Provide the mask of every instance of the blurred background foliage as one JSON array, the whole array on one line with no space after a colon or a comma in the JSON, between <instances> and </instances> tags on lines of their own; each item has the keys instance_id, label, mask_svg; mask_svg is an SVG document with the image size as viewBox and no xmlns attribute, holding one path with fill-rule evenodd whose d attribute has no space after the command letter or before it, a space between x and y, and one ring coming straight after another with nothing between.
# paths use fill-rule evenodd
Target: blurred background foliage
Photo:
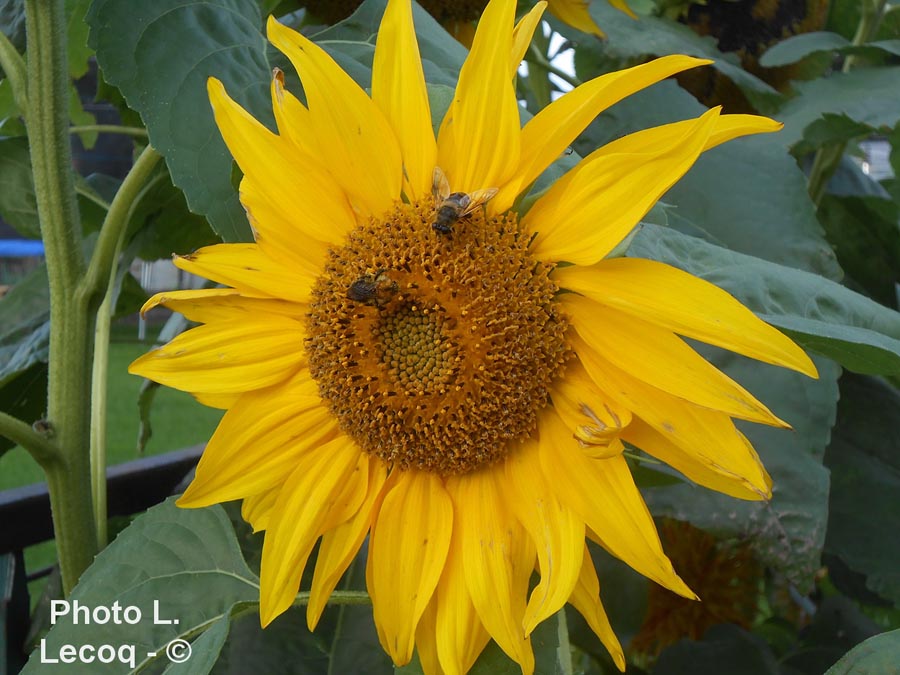
<instances>
[{"instance_id":1,"label":"blurred background foliage","mask_svg":"<svg viewBox=\"0 0 900 675\"><path fill-rule=\"evenodd\" d=\"M715 673L801 675L890 672L900 661L900 466L900 181L900 5L894 0L634 0L635 19L599 0L587 5L606 40L565 24L553 1L520 73L518 88L525 119L582 81L665 54L682 53L714 59L715 63L644 90L600 115L538 183L536 190L599 145L632 131L697 115L708 106L723 105L726 113L761 112L785 123L782 133L735 141L707 153L648 216L626 254L660 260L717 283L812 352L820 372L816 381L703 346L700 350L795 427L789 431L743 425L774 479L774 497L766 504L740 502L699 488L660 465L636 460L633 468L676 568L704 601L690 604L652 584L597 548L603 601L629 657L629 673ZM283 57L266 44L263 27L270 14L314 37L364 88L370 85L374 41L385 0L334 2L286 0L67 0L72 137L76 150L77 188L86 251L134 154L150 141L165 159L131 217L116 283L110 363L109 445L112 462L203 442L221 415L176 392L155 392L125 374L125 364L152 344L167 317L155 316L140 334L135 312L148 293L128 270L217 241L245 241L251 235L236 192L236 169L214 125L204 82L213 73L253 115L273 127L268 87L273 67L285 69L289 89L301 95L302 87ZM392 672L377 642L368 607L332 607L316 634L309 634L297 607L261 633L244 587L198 586L193 571L210 570L255 583L261 539L249 533L235 509L178 512L169 502L150 511L118 538L81 582L75 596L97 604L126 590L159 599L190 594L209 621L194 644L214 673L269 673ZM0 302L0 408L32 423L42 416L46 399L48 297L45 268L38 264L11 282ZM444 3L428 0L414 10L436 124L446 106L483 0ZM0 217L23 239L39 237L27 137L7 79L0 79ZM605 651L576 613L569 613L566 633L551 619L533 637L540 673L616 673ZM181 577L164 579L148 549L158 523L173 523L203 543L183 550ZM38 479L25 456L0 440L0 489ZM22 2L0 0L0 29L27 58ZM141 565L150 584L141 592L103 572L118 559ZM471 672L519 672L493 645ZM78 643L78 627L57 627L53 639ZM364 588L359 564L343 583L343 588ZM31 555L29 565L52 563L52 550ZM174 316L163 330L170 333L184 326ZM135 634L132 641L152 643L152 634ZM415 662L398 672L420 673Z\"/></svg>"}]
</instances>

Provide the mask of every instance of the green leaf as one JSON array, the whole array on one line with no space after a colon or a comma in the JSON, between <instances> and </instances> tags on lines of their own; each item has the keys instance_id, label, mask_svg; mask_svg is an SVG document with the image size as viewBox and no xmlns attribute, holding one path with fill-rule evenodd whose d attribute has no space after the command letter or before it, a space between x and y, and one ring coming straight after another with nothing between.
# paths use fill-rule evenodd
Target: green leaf
<instances>
[{"instance_id":1,"label":"green leaf","mask_svg":"<svg viewBox=\"0 0 900 675\"><path fill-rule=\"evenodd\" d=\"M851 140L872 134L875 130L868 125L857 122L842 114L825 113L821 117L810 124L803 130L803 139L793 147L793 151L796 156L801 156L807 153L812 152L826 145L847 142Z\"/></svg>"},{"instance_id":2,"label":"green leaf","mask_svg":"<svg viewBox=\"0 0 900 675\"><path fill-rule=\"evenodd\" d=\"M870 296L882 304L896 309L897 303L896 286L900 281L900 207L892 200L869 197L842 197L826 194L821 203L819 214L840 263L850 278Z\"/></svg>"},{"instance_id":3,"label":"green leaf","mask_svg":"<svg viewBox=\"0 0 900 675\"><path fill-rule=\"evenodd\" d=\"M806 349L816 351L858 373L900 375L900 314L841 285L817 275L768 262L725 249L657 226L645 225L635 238L628 255L659 260L711 281L734 295L763 319L784 331Z\"/></svg>"},{"instance_id":4,"label":"green leaf","mask_svg":"<svg viewBox=\"0 0 900 675\"><path fill-rule=\"evenodd\" d=\"M212 231L207 220L189 210L184 193L174 186L166 166L162 164L152 178L153 183L135 206L127 228L127 236L130 240L127 247L129 255L148 261L170 258L174 254L187 254L201 247L216 243L220 240Z\"/></svg>"},{"instance_id":5,"label":"green leaf","mask_svg":"<svg viewBox=\"0 0 900 675\"><path fill-rule=\"evenodd\" d=\"M758 61L760 65L768 68L786 65L800 60L815 53L836 51L841 54L847 55L854 54L873 58L883 54L900 55L900 40L893 39L872 41L861 45L853 45L845 38L838 34L830 32L813 32L793 36L776 44L765 52Z\"/></svg>"},{"instance_id":6,"label":"green leaf","mask_svg":"<svg viewBox=\"0 0 900 675\"><path fill-rule=\"evenodd\" d=\"M832 442L826 453L825 462L831 471L832 480L826 551L841 558L851 569L866 575L866 585L870 590L900 606L900 568L896 562L900 555L900 541L889 533L900 532L900 511L895 507L900 501L900 429L896 423L900 418L900 391L879 379L846 374L841 381L841 399Z\"/></svg>"},{"instance_id":7,"label":"green leaf","mask_svg":"<svg viewBox=\"0 0 900 675\"><path fill-rule=\"evenodd\" d=\"M838 34L825 31L800 34L792 36L774 45L763 53L759 59L759 65L768 68L786 65L798 61L816 52L831 51L844 47L850 44L846 38Z\"/></svg>"},{"instance_id":8,"label":"green leaf","mask_svg":"<svg viewBox=\"0 0 900 675\"><path fill-rule=\"evenodd\" d=\"M272 127L269 87L271 69L266 59L266 41L260 30L261 20L256 3L233 0L168 0L140 4L125 0L99 0L93 3L86 21L91 27L90 41L107 81L120 89L130 107L141 114L152 144L165 158L175 184L183 190L191 210L207 217L215 231L226 241L250 241L250 229L231 182L232 159L216 127L206 93L206 79L212 75L222 80L230 94L256 117Z\"/></svg>"},{"instance_id":9,"label":"green leaf","mask_svg":"<svg viewBox=\"0 0 900 675\"><path fill-rule=\"evenodd\" d=\"M21 0L0 0L0 30L5 34L20 53L25 52L26 40L26 35L24 2Z\"/></svg>"},{"instance_id":10,"label":"green leaf","mask_svg":"<svg viewBox=\"0 0 900 675\"><path fill-rule=\"evenodd\" d=\"M386 0L366 0L350 17L313 36L315 42L330 52L342 66L349 65L354 69L347 72L363 87L371 87L371 69L375 40L386 6ZM418 5L413 3L413 17L426 81L430 84L446 85L455 88L459 71L468 51L457 41L429 14Z\"/></svg>"},{"instance_id":11,"label":"green leaf","mask_svg":"<svg viewBox=\"0 0 900 675\"><path fill-rule=\"evenodd\" d=\"M243 561L229 521L220 506L196 510L178 509L171 498L140 516L101 553L82 577L69 599L69 614L58 618L42 644L43 654L58 655L63 644L89 644L134 645L135 665L91 663L90 673L134 673L150 664L166 662L166 646L176 639L189 640L209 629L222 630L221 620L241 608L258 602L259 582ZM97 608L137 607L141 618L135 623L73 623L74 602L92 612ZM199 655L204 662L208 661L217 641L215 634L198 645ZM26 674L44 672L47 666L40 664L40 651L35 651L22 673Z\"/></svg>"},{"instance_id":12,"label":"green leaf","mask_svg":"<svg viewBox=\"0 0 900 675\"><path fill-rule=\"evenodd\" d=\"M0 216L25 238L40 239L40 228L33 182L28 140L24 137L0 138Z\"/></svg>"},{"instance_id":13,"label":"green leaf","mask_svg":"<svg viewBox=\"0 0 900 675\"><path fill-rule=\"evenodd\" d=\"M841 273L816 217L814 206L808 196L806 180L795 161L785 150L781 133L775 133L734 140L703 154L688 173L670 189L663 199L670 208L669 218L672 225L684 230L678 223L689 221L691 228L699 227L712 240L734 250L774 262L811 271L832 278L839 278ZM613 107L592 124L575 145L575 149L583 156L612 139L625 134L682 119L699 116L705 109L673 82L664 82L633 95Z\"/></svg>"},{"instance_id":14,"label":"green leaf","mask_svg":"<svg viewBox=\"0 0 900 675\"><path fill-rule=\"evenodd\" d=\"M191 644L190 658L180 663L174 662L165 669L164 675L205 675L211 672L218 659L231 627L230 617L226 615L216 621Z\"/></svg>"},{"instance_id":15,"label":"green leaf","mask_svg":"<svg viewBox=\"0 0 900 675\"><path fill-rule=\"evenodd\" d=\"M888 674L896 671L896 666L900 661L900 630L894 630L868 639L847 653L832 667L824 675L865 675Z\"/></svg>"},{"instance_id":16,"label":"green leaf","mask_svg":"<svg viewBox=\"0 0 900 675\"><path fill-rule=\"evenodd\" d=\"M779 136L780 141L790 146L801 139L805 128L826 113L845 115L855 121L877 129L894 127L900 119L900 98L896 94L900 86L900 66L877 68L856 68L847 73L836 73L827 78L821 78L810 81L793 83L798 95L786 103L775 116L786 124Z\"/></svg>"},{"instance_id":17,"label":"green leaf","mask_svg":"<svg viewBox=\"0 0 900 675\"><path fill-rule=\"evenodd\" d=\"M47 403L47 363L38 362L10 377L0 388L0 410L30 424L45 416ZM8 450L16 445L5 437L0 436L0 458Z\"/></svg>"},{"instance_id":18,"label":"green leaf","mask_svg":"<svg viewBox=\"0 0 900 675\"><path fill-rule=\"evenodd\" d=\"M221 654L221 658L212 671L216 675L242 675L246 673L273 673L284 672L293 675L317 675L328 672L328 657L319 634L310 633L306 625L305 608L290 608L264 629L261 628L259 614L253 613L236 619ZM285 664L291 665L285 670Z\"/></svg>"},{"instance_id":19,"label":"green leaf","mask_svg":"<svg viewBox=\"0 0 900 675\"><path fill-rule=\"evenodd\" d=\"M66 43L69 78L78 79L84 76L88 71L89 66L88 62L93 53L88 44L88 27L85 21L85 15L92 0L65 0L65 11L67 20Z\"/></svg>"},{"instance_id":20,"label":"green leaf","mask_svg":"<svg viewBox=\"0 0 900 675\"><path fill-rule=\"evenodd\" d=\"M641 16L637 22L605 2L591 2L589 8L592 16L609 37L607 42L594 41L580 44L580 49L628 59L637 59L648 55L661 56L671 54L682 54L715 60L709 67L714 68L737 84L754 102L778 100L782 96L769 85L743 69L736 55L720 52L713 38L700 36L684 25L663 17ZM561 26L563 34L570 32L569 28Z\"/></svg>"},{"instance_id":21,"label":"green leaf","mask_svg":"<svg viewBox=\"0 0 900 675\"><path fill-rule=\"evenodd\" d=\"M734 625L722 624L709 629L701 641L683 639L662 652L653 671L653 675L679 675L687 672L693 675L718 675L723 672L732 675L779 675L780 671L778 661L767 645L758 637Z\"/></svg>"},{"instance_id":22,"label":"green leaf","mask_svg":"<svg viewBox=\"0 0 900 675\"><path fill-rule=\"evenodd\" d=\"M0 299L0 385L4 384L16 374L29 368L35 364L47 361L49 344L49 289L46 267L42 264L33 270Z\"/></svg>"}]
</instances>

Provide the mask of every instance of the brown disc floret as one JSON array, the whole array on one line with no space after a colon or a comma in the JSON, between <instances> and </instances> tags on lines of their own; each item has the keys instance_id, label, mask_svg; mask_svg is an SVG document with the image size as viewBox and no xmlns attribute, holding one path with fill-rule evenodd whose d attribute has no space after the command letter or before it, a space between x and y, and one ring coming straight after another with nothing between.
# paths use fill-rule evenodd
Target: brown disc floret
<instances>
[{"instance_id":1,"label":"brown disc floret","mask_svg":"<svg viewBox=\"0 0 900 675\"><path fill-rule=\"evenodd\" d=\"M398 204L391 214L356 227L342 247L332 251L312 293L306 345L310 369L322 396L345 431L366 451L402 468L415 467L444 475L467 472L503 457L511 441L523 440L534 432L538 411L547 404L549 383L559 374L569 353L564 337L567 323L552 300L557 288L548 275L553 266L535 260L528 252L528 238L512 214L486 218L479 212L455 223L451 235L434 232L435 203L429 199L417 204Z\"/></svg>"}]
</instances>

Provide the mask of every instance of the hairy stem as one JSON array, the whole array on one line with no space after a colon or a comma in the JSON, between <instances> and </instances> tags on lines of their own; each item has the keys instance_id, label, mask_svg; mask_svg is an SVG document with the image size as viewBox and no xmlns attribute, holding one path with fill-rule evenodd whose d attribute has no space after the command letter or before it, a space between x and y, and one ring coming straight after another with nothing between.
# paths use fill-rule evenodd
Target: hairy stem
<instances>
[{"instance_id":1,"label":"hairy stem","mask_svg":"<svg viewBox=\"0 0 900 675\"><path fill-rule=\"evenodd\" d=\"M68 129L68 108L64 0L25 0L29 57L27 63L27 123L37 206L44 243L50 290L50 335L48 397L48 426L61 453L59 459L45 465L64 593L68 594L92 560L97 550L90 489L89 444L90 396L90 365L93 354L92 332L95 310L75 292L85 267L80 240L80 224L76 205Z\"/></svg>"},{"instance_id":2,"label":"hairy stem","mask_svg":"<svg viewBox=\"0 0 900 675\"><path fill-rule=\"evenodd\" d=\"M59 450L53 442L33 429L29 424L0 410L0 436L4 437L28 451L39 464L45 467L60 460Z\"/></svg>"}]
</instances>

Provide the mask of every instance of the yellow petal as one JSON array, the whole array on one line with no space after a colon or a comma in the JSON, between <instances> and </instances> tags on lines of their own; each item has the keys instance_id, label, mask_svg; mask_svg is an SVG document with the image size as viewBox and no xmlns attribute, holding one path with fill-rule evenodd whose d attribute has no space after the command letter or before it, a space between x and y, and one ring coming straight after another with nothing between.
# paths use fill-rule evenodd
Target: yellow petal
<instances>
[{"instance_id":1,"label":"yellow petal","mask_svg":"<svg viewBox=\"0 0 900 675\"><path fill-rule=\"evenodd\" d=\"M519 169L522 175L520 186L524 189L534 181L552 162L556 160L597 115L628 96L678 72L706 64L711 61L680 55L672 55L656 59L651 62L603 75L582 84L539 111L522 129L522 155ZM509 188L503 188L494 199L499 209L511 205L516 197Z\"/></svg>"},{"instance_id":2,"label":"yellow petal","mask_svg":"<svg viewBox=\"0 0 900 675\"><path fill-rule=\"evenodd\" d=\"M389 0L376 41L372 78L372 99L390 123L398 139L406 178L405 191L412 201L430 194L436 156L436 143L432 126L430 108L422 65L414 28L412 10L409 0Z\"/></svg>"},{"instance_id":3,"label":"yellow petal","mask_svg":"<svg viewBox=\"0 0 900 675\"><path fill-rule=\"evenodd\" d=\"M774 415L760 402L736 382L713 366L673 333L573 293L560 295L560 303L571 316L576 330L591 350L631 376L668 393L700 406L724 412L733 417L781 427L789 426Z\"/></svg>"},{"instance_id":4,"label":"yellow petal","mask_svg":"<svg viewBox=\"0 0 900 675\"><path fill-rule=\"evenodd\" d=\"M205 392L190 392L195 399L202 404L209 407L226 410L234 406L243 394L237 393L226 394Z\"/></svg>"},{"instance_id":5,"label":"yellow petal","mask_svg":"<svg viewBox=\"0 0 900 675\"><path fill-rule=\"evenodd\" d=\"M251 525L254 533L266 530L271 516L272 511L277 501L283 482L279 482L276 486L258 494L247 497L243 500L241 511L242 518Z\"/></svg>"},{"instance_id":6,"label":"yellow petal","mask_svg":"<svg viewBox=\"0 0 900 675\"><path fill-rule=\"evenodd\" d=\"M436 593L427 606L417 626L415 639L416 649L422 671L426 675L447 675L439 663L437 648L435 624L436 616Z\"/></svg>"},{"instance_id":7,"label":"yellow petal","mask_svg":"<svg viewBox=\"0 0 900 675\"><path fill-rule=\"evenodd\" d=\"M194 480L178 502L181 507L200 507L253 495L271 488L284 480L301 456L318 450L319 446L339 434L337 423L319 397L315 382L305 373L280 386L246 394L226 413L209 442L199 462Z\"/></svg>"},{"instance_id":8,"label":"yellow petal","mask_svg":"<svg viewBox=\"0 0 900 675\"><path fill-rule=\"evenodd\" d=\"M720 111L715 107L696 120L668 135L657 133L653 129L632 134L610 144L592 154L554 184L535 204L523 219L528 230L536 233L532 251L539 259L551 261L567 261L581 265L592 264L603 258L619 244L662 195L691 167L705 146ZM658 140L652 149L642 150L647 133Z\"/></svg>"},{"instance_id":9,"label":"yellow petal","mask_svg":"<svg viewBox=\"0 0 900 675\"><path fill-rule=\"evenodd\" d=\"M451 532L454 525L453 505L438 475L411 469L402 472L393 488L385 497L372 529L367 569L367 583L373 602L373 615L381 644L397 666L407 664L412 656L416 626L429 601L441 575L449 546Z\"/></svg>"},{"instance_id":10,"label":"yellow petal","mask_svg":"<svg viewBox=\"0 0 900 675\"><path fill-rule=\"evenodd\" d=\"M689 598L696 597L677 575L663 550L652 518L634 483L625 459L621 455L607 459L591 459L580 451L570 432L552 409L546 409L540 420L540 460L546 477L566 504L580 515L588 527L596 533L607 550L640 573L675 592Z\"/></svg>"},{"instance_id":11,"label":"yellow petal","mask_svg":"<svg viewBox=\"0 0 900 675\"><path fill-rule=\"evenodd\" d=\"M547 6L547 1L537 2L534 7L517 22L513 34L513 46L511 60L510 64L511 68L511 77L515 78L517 74L519 66L524 58L533 37L535 30L540 24L543 13Z\"/></svg>"},{"instance_id":12,"label":"yellow petal","mask_svg":"<svg viewBox=\"0 0 900 675\"><path fill-rule=\"evenodd\" d=\"M594 35L600 38L605 38L605 34L594 21L589 12L588 4L588 0L550 0L549 11L562 22L586 33Z\"/></svg>"},{"instance_id":13,"label":"yellow petal","mask_svg":"<svg viewBox=\"0 0 900 675\"><path fill-rule=\"evenodd\" d=\"M276 504L272 511L263 546L260 576L260 620L264 627L290 607L298 591L301 578L309 556L317 539L323 532L323 526L334 503L339 499L347 479L358 466L360 451L353 440L342 436L321 447L318 451L308 453L299 457L295 468L282 487Z\"/></svg>"},{"instance_id":14,"label":"yellow petal","mask_svg":"<svg viewBox=\"0 0 900 675\"><path fill-rule=\"evenodd\" d=\"M256 244L220 244L202 248L190 254L172 257L174 264L180 269L234 288L246 295L268 297L300 302L308 300L310 289L321 271L321 267L316 267L313 261L307 261L304 266L287 266L270 257Z\"/></svg>"},{"instance_id":15,"label":"yellow petal","mask_svg":"<svg viewBox=\"0 0 900 675\"><path fill-rule=\"evenodd\" d=\"M276 299L249 297L244 296L234 289L216 289L166 291L155 294L144 305L141 310L142 315L154 308L161 305L181 314L191 321L202 323L209 323L233 320L244 320L252 316L267 313L290 317L302 321L306 310L305 305Z\"/></svg>"},{"instance_id":16,"label":"yellow petal","mask_svg":"<svg viewBox=\"0 0 900 675\"><path fill-rule=\"evenodd\" d=\"M728 293L712 284L676 268L654 261L631 258L611 258L589 267L571 266L554 270L554 279L564 288L575 291L599 303L628 313L682 335L724 348L767 363L784 366L816 378L816 369L809 357L789 338L761 320Z\"/></svg>"},{"instance_id":17,"label":"yellow petal","mask_svg":"<svg viewBox=\"0 0 900 675\"><path fill-rule=\"evenodd\" d=\"M454 99L441 126L438 141L438 164L448 177L452 191L472 192L476 190L502 186L515 172L520 156L519 108L509 71L515 4L513 0L494 0L486 8L480 20L472 49L461 70Z\"/></svg>"},{"instance_id":18,"label":"yellow petal","mask_svg":"<svg viewBox=\"0 0 900 675\"><path fill-rule=\"evenodd\" d=\"M467 587L463 559L461 532L455 527L444 571L432 601L434 616L433 627L436 645L435 649L441 669L447 675L465 675L472 666L489 641L490 637L476 611Z\"/></svg>"},{"instance_id":19,"label":"yellow petal","mask_svg":"<svg viewBox=\"0 0 900 675\"><path fill-rule=\"evenodd\" d=\"M141 356L129 366L129 372L181 390L216 393L234 393L255 390L284 381L296 372L305 362L303 323L292 318L271 314L259 314L249 317L199 326L179 335L169 343Z\"/></svg>"},{"instance_id":20,"label":"yellow petal","mask_svg":"<svg viewBox=\"0 0 900 675\"><path fill-rule=\"evenodd\" d=\"M510 512L499 483L504 478L496 468L491 467L447 479L447 487L453 499L457 525L460 529L464 575L472 602L487 631L506 654L518 663L525 675L531 675L534 669L534 658L529 638L523 629L528 583L534 564L535 552L526 532Z\"/></svg>"},{"instance_id":21,"label":"yellow petal","mask_svg":"<svg viewBox=\"0 0 900 675\"><path fill-rule=\"evenodd\" d=\"M290 268L296 267L309 273L310 265L318 265L324 260L328 244L338 239L355 224L355 219L344 194L335 181L312 159L297 151L291 142L269 131L227 95L221 82L211 77L208 83L208 91L217 125L228 147L244 174L240 190L241 199L255 232L256 241L266 253Z\"/></svg>"},{"instance_id":22,"label":"yellow petal","mask_svg":"<svg viewBox=\"0 0 900 675\"><path fill-rule=\"evenodd\" d=\"M334 61L324 50L300 34L281 24L270 15L267 25L268 35L271 42L289 58L299 74L306 94L311 126L315 131L319 159L329 167L331 174L344 190L357 210L365 216L381 216L400 198L402 171L401 155L393 129L379 109L368 96Z\"/></svg>"},{"instance_id":23,"label":"yellow petal","mask_svg":"<svg viewBox=\"0 0 900 675\"><path fill-rule=\"evenodd\" d=\"M551 616L563 607L571 594L580 573L585 534L584 521L558 499L555 491L544 479L536 440L529 440L506 457L504 480L509 507L528 532L535 545L540 571L540 581L532 592L525 613L523 623L526 634L530 634L538 624Z\"/></svg>"},{"instance_id":24,"label":"yellow petal","mask_svg":"<svg viewBox=\"0 0 900 675\"><path fill-rule=\"evenodd\" d=\"M718 473L733 476L735 482L746 488L744 498L751 498L746 491L756 492L759 498L769 498L771 494L771 481L756 455L737 432L731 419L724 413L707 410L685 402L631 377L603 359L577 339L573 339L572 344L590 376L605 392L619 400L666 439Z\"/></svg>"},{"instance_id":25,"label":"yellow petal","mask_svg":"<svg viewBox=\"0 0 900 675\"><path fill-rule=\"evenodd\" d=\"M603 394L595 385L576 358L566 365L565 375L553 382L550 390L554 408L568 428L573 429L582 441L587 442L591 439L600 445L605 441L611 441L631 422L632 416L631 411L614 399Z\"/></svg>"},{"instance_id":26,"label":"yellow petal","mask_svg":"<svg viewBox=\"0 0 900 675\"><path fill-rule=\"evenodd\" d=\"M610 654L619 670L625 672L625 660L623 651L618 639L613 630L601 602L599 595L599 582L593 562L586 544L583 549L583 560L578 581L571 597L571 603L583 616L594 633L599 638Z\"/></svg>"},{"instance_id":27,"label":"yellow petal","mask_svg":"<svg viewBox=\"0 0 900 675\"><path fill-rule=\"evenodd\" d=\"M292 141L297 151L311 158L316 157L315 133L308 109L292 94L284 88L284 73L276 68L271 87L271 94L273 102L273 110L279 135Z\"/></svg>"},{"instance_id":28,"label":"yellow petal","mask_svg":"<svg viewBox=\"0 0 900 675\"><path fill-rule=\"evenodd\" d=\"M307 623L310 630L314 630L330 596L342 576L354 558L368 533L372 520L380 505L380 499L387 476L387 467L380 459L368 459L368 478L364 499L354 515L348 520L324 533L320 545L307 608Z\"/></svg>"},{"instance_id":29,"label":"yellow petal","mask_svg":"<svg viewBox=\"0 0 900 675\"><path fill-rule=\"evenodd\" d=\"M758 501L765 498L765 494L742 477L735 474L714 463L715 458L698 457L698 453L691 452L677 445L664 435L639 418L635 418L629 428L623 431L623 438L630 443L681 472L689 479L704 487L741 499Z\"/></svg>"},{"instance_id":30,"label":"yellow petal","mask_svg":"<svg viewBox=\"0 0 900 675\"><path fill-rule=\"evenodd\" d=\"M473 21L461 21L455 20L444 23L443 26L448 33L464 46L470 50L474 40L476 30Z\"/></svg>"}]
</instances>

